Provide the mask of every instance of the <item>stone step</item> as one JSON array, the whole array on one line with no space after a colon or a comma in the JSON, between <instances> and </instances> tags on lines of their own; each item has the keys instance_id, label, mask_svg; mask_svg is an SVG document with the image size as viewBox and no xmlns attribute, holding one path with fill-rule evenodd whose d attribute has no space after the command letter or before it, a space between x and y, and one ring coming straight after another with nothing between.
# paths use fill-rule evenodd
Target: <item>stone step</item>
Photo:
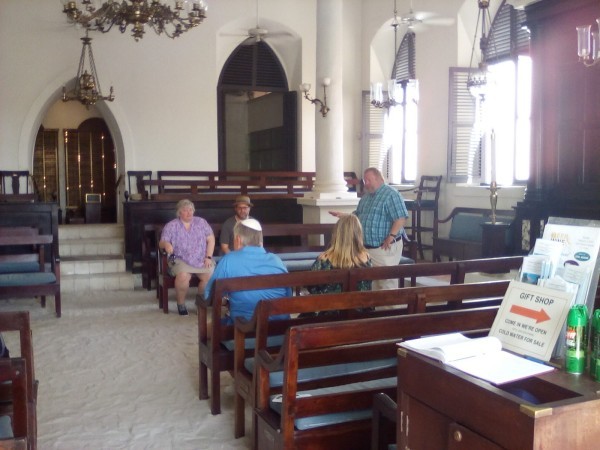
<instances>
[{"instance_id":1,"label":"stone step","mask_svg":"<svg viewBox=\"0 0 600 450\"><path fill-rule=\"evenodd\" d=\"M84 274L78 275L69 275L61 276L61 291L66 292L80 292L99 291L134 290L135 286L135 276L128 272L116 272L114 273Z\"/></svg>"},{"instance_id":2,"label":"stone step","mask_svg":"<svg viewBox=\"0 0 600 450\"><path fill-rule=\"evenodd\" d=\"M124 257L124 226L116 224L83 224L79 225L59 225L59 251L61 258L61 289L65 292L113 291L118 290L133 290L138 283L141 287L141 282L131 272L127 272Z\"/></svg>"},{"instance_id":3,"label":"stone step","mask_svg":"<svg viewBox=\"0 0 600 450\"><path fill-rule=\"evenodd\" d=\"M80 239L97 238L123 238L124 234L124 226L119 224L84 224L78 225L68 224L68 225L59 225L59 242L66 240Z\"/></svg>"},{"instance_id":4,"label":"stone step","mask_svg":"<svg viewBox=\"0 0 600 450\"><path fill-rule=\"evenodd\" d=\"M89 256L61 256L61 262L60 266L61 277L65 275L83 275L125 272L126 268L125 261L122 255L91 255Z\"/></svg>"},{"instance_id":5,"label":"stone step","mask_svg":"<svg viewBox=\"0 0 600 450\"><path fill-rule=\"evenodd\" d=\"M59 239L59 252L61 257L78 256L85 256L118 255L123 256L124 252L124 238L122 237L103 237L99 238L95 237L66 239Z\"/></svg>"}]
</instances>

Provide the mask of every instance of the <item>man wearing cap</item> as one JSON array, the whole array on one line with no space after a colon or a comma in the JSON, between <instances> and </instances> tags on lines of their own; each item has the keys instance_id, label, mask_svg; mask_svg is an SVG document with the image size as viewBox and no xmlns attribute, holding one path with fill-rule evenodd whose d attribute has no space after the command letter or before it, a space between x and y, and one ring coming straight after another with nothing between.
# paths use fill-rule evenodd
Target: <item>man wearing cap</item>
<instances>
[{"instance_id":1,"label":"man wearing cap","mask_svg":"<svg viewBox=\"0 0 600 450\"><path fill-rule=\"evenodd\" d=\"M210 299L215 280L222 278L287 273L286 267L278 256L267 252L263 247L262 227L257 220L249 218L237 222L234 227L233 250L221 258L208 282L205 291L205 298ZM256 305L260 300L292 296L291 288L274 288L259 290L236 291L229 293L229 317L224 320L230 324L237 317L251 318ZM287 316L277 316L273 319L286 318Z\"/></svg>"},{"instance_id":2,"label":"man wearing cap","mask_svg":"<svg viewBox=\"0 0 600 450\"><path fill-rule=\"evenodd\" d=\"M242 220L250 218L250 210L253 205L251 202L249 196L241 195L236 198L234 203L233 203L235 214L227 219L222 225L220 235L220 243L221 255L224 255L233 250L234 235L233 231L235 224Z\"/></svg>"}]
</instances>

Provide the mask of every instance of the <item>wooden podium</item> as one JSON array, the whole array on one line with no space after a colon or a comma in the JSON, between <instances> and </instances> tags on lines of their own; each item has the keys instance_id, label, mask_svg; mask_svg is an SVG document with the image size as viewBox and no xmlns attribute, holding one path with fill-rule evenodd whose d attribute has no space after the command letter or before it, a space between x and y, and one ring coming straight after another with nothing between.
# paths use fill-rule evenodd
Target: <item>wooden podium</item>
<instances>
[{"instance_id":1,"label":"wooden podium","mask_svg":"<svg viewBox=\"0 0 600 450\"><path fill-rule=\"evenodd\" d=\"M589 375L572 375L558 369L549 373L497 386L470 376L436 361L403 349L398 350L398 398L397 437L398 448L425 449L537 449L598 448L600 441L600 384L592 380Z\"/></svg>"}]
</instances>

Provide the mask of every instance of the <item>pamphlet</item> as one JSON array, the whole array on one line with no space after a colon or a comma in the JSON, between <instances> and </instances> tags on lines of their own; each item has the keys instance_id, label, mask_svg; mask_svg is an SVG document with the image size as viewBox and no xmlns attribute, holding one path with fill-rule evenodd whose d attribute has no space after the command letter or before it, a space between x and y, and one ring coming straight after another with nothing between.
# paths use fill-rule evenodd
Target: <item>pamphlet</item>
<instances>
[{"instance_id":1,"label":"pamphlet","mask_svg":"<svg viewBox=\"0 0 600 450\"><path fill-rule=\"evenodd\" d=\"M440 361L449 366L494 384L501 384L552 371L553 367L513 354L502 349L502 343L498 338L491 336L471 339L459 333L450 333L405 341L398 344L400 346Z\"/></svg>"}]
</instances>

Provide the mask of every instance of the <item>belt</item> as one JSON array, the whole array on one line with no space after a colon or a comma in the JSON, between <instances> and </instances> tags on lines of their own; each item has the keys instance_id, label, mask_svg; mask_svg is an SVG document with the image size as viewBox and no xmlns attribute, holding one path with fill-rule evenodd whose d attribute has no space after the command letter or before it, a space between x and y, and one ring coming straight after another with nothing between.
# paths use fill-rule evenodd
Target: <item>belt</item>
<instances>
[{"instance_id":1,"label":"belt","mask_svg":"<svg viewBox=\"0 0 600 450\"><path fill-rule=\"evenodd\" d=\"M382 245L376 246L365 245L363 246L367 249L374 249L382 247L380 246ZM397 242L401 240L402 238L402 236L398 236L390 243L392 244Z\"/></svg>"}]
</instances>

